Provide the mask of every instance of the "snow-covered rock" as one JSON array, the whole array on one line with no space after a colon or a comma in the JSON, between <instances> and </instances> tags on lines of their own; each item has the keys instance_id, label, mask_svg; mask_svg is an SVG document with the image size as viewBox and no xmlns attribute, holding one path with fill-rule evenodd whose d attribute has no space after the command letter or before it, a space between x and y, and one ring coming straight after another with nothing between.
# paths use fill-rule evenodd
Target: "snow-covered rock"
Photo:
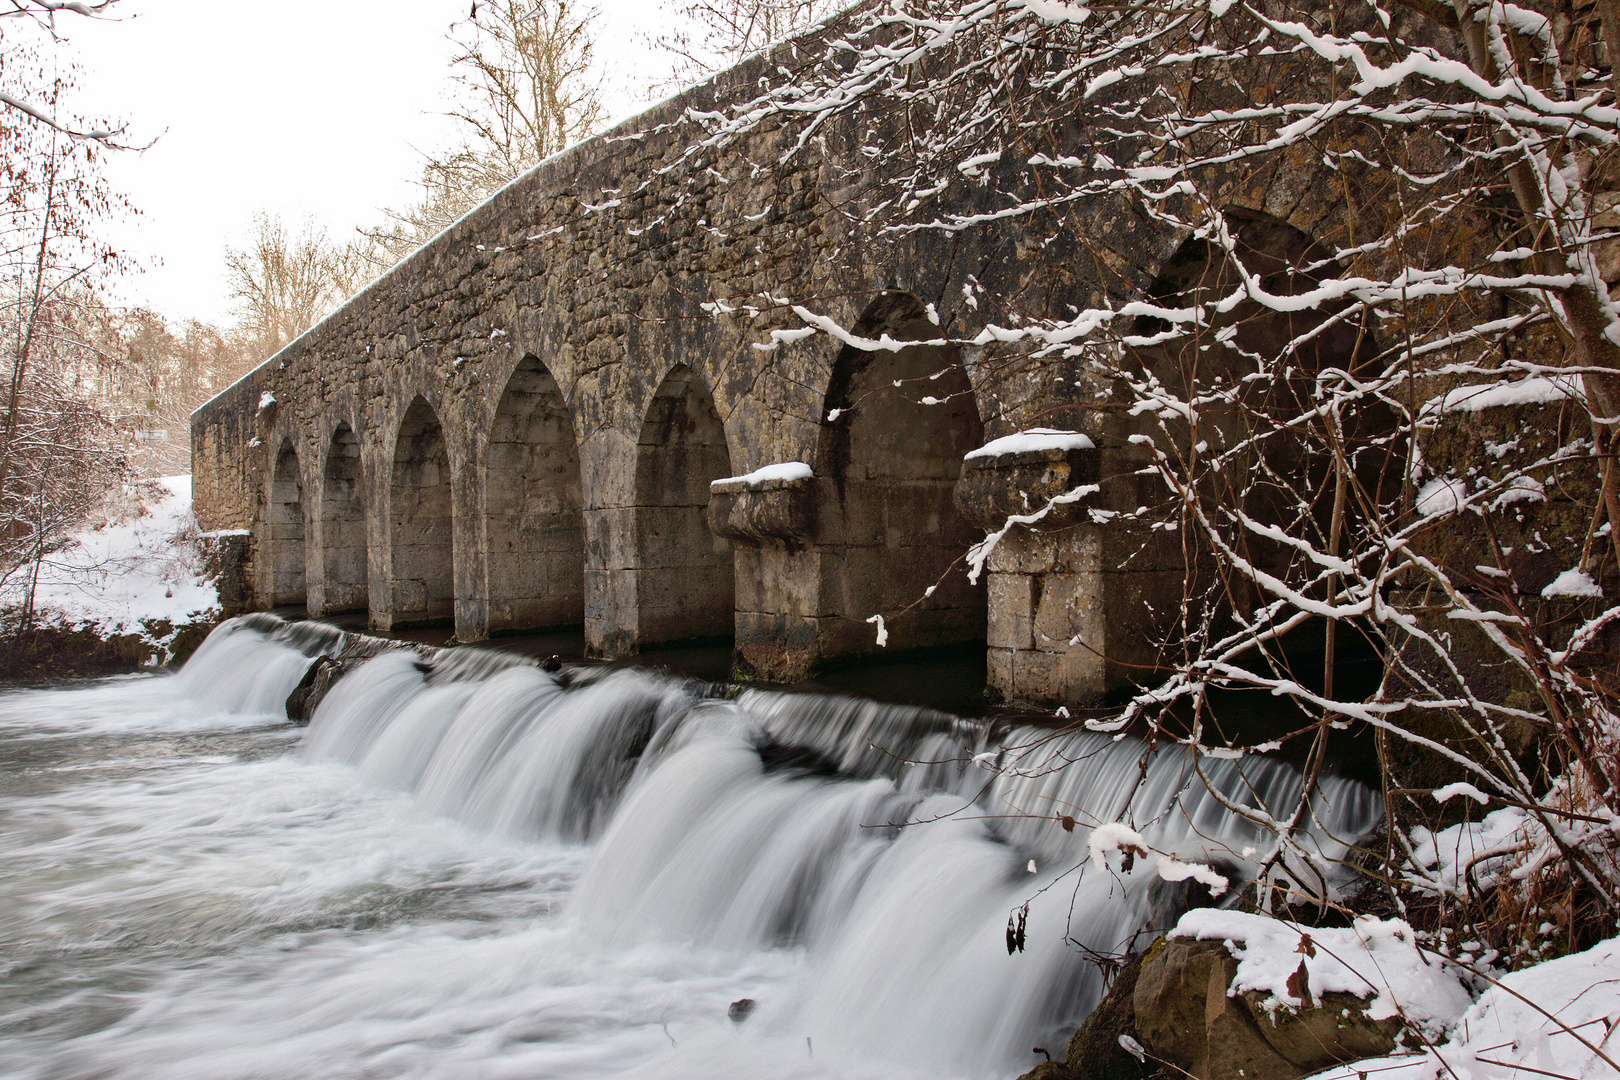
<instances>
[{"instance_id":1,"label":"snow-covered rock","mask_svg":"<svg viewBox=\"0 0 1620 1080\"><path fill-rule=\"evenodd\" d=\"M797 461L769 464L744 475L719 479L711 482L711 488L736 486L757 487L771 481L789 482L812 478L813 469L807 464Z\"/></svg>"},{"instance_id":2,"label":"snow-covered rock","mask_svg":"<svg viewBox=\"0 0 1620 1080\"><path fill-rule=\"evenodd\" d=\"M1468 493L1466 483L1456 479L1442 477L1429 480L1416 494L1416 512L1423 517L1441 516L1456 513L1466 504Z\"/></svg>"},{"instance_id":3,"label":"snow-covered rock","mask_svg":"<svg viewBox=\"0 0 1620 1080\"><path fill-rule=\"evenodd\" d=\"M1366 1015L1376 1021L1403 1014L1430 1038L1439 1038L1472 1003L1457 970L1417 949L1414 932L1404 921L1361 918L1348 928L1304 928L1264 915L1200 908L1184 915L1170 937L1223 941L1238 963L1229 993L1259 992L1267 1011L1320 1004L1325 994L1344 993L1368 1000ZM1305 971L1302 983L1296 974Z\"/></svg>"},{"instance_id":4,"label":"snow-covered rock","mask_svg":"<svg viewBox=\"0 0 1620 1080\"><path fill-rule=\"evenodd\" d=\"M1578 568L1564 571L1543 589L1541 594L1544 599L1567 598L1581 599L1601 597L1603 592L1587 572Z\"/></svg>"},{"instance_id":5,"label":"snow-covered rock","mask_svg":"<svg viewBox=\"0 0 1620 1080\"><path fill-rule=\"evenodd\" d=\"M1609 1036L1620 1023L1620 939L1609 939L1584 952L1553 959L1502 977L1456 1023L1448 1040L1410 1054L1356 1061L1318 1074L1314 1080L1357 1080L1361 1077L1376 1077L1380 1080L1465 1080L1518 1077L1563 1077L1602 1080L1620 1079L1620 1049Z\"/></svg>"}]
</instances>

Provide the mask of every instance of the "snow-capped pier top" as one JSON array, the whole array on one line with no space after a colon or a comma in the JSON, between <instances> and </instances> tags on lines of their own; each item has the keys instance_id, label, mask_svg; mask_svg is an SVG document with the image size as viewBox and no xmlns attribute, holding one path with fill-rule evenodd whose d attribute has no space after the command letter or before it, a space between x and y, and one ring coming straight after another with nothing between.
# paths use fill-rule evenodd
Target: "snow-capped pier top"
<instances>
[{"instance_id":1,"label":"snow-capped pier top","mask_svg":"<svg viewBox=\"0 0 1620 1080\"><path fill-rule=\"evenodd\" d=\"M814 474L811 466L801 462L794 461L770 464L743 475L718 479L711 482L711 489L740 487L758 488L771 481L789 482L811 478Z\"/></svg>"},{"instance_id":2,"label":"snow-capped pier top","mask_svg":"<svg viewBox=\"0 0 1620 1080\"><path fill-rule=\"evenodd\" d=\"M1095 445L1088 436L1077 432L1043 428L1033 428L996 439L967 453L963 459L969 461L1039 451L1054 450L1063 451L1092 449Z\"/></svg>"}]
</instances>

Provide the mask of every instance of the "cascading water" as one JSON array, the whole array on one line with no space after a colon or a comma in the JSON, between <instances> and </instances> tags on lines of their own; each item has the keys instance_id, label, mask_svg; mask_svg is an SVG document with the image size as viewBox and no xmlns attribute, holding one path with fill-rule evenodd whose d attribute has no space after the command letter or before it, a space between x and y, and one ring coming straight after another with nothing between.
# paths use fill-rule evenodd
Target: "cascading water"
<instances>
[{"instance_id":1,"label":"cascading water","mask_svg":"<svg viewBox=\"0 0 1620 1080\"><path fill-rule=\"evenodd\" d=\"M1100 994L1101 977L1084 952L1113 953L1178 912L1183 894L1144 867L1128 874L1085 869L1089 824L1126 819L1157 849L1247 874L1273 837L1229 805L1289 816L1303 790L1297 770L1279 761L1151 755L1136 740L1016 729L991 742L985 726L924 709L830 697L711 687L629 669L550 673L491 653L385 651L342 678L320 703L293 759L262 744L286 745L286 729L242 714L274 714L316 653L336 651L338 635L258 618L222 626L178 677L0 699L0 722L44 740L42 717L101 713L120 695L149 701L148 731L175 722L252 728L253 753L156 781L127 779L50 795L48 819L14 855L94 866L64 892L0 870L0 901L30 900L42 910L0 918L0 944L45 936L83 944L113 924L115 941L170 937L118 976L59 972L38 1002L0 1001L0 1071L29 1076L138 1075L160 1063L166 1075L681 1076L1011 1076L1032 1066L1031 1046L1059 1047ZM1362 785L1332 780L1317 792L1308 838L1330 862L1375 821L1377 798ZM119 828L162 848L121 869L105 837ZM1009 914L1027 904L1027 951L1009 955L1004 936ZM87 984L104 1021L85 1028L72 1017ZM725 1002L749 995L760 1004L744 1025L727 1021ZM213 910L200 937L175 911ZM98 908L93 889L113 889L121 915ZM1025 745L1014 770L981 768Z\"/></svg>"}]
</instances>

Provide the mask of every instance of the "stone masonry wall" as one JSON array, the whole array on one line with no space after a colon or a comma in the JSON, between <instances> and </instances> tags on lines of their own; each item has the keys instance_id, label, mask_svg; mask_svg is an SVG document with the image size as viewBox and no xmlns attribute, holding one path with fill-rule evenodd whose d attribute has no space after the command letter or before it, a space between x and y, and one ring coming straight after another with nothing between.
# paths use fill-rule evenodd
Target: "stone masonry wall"
<instances>
[{"instance_id":1,"label":"stone masonry wall","mask_svg":"<svg viewBox=\"0 0 1620 1080\"><path fill-rule=\"evenodd\" d=\"M688 115L715 111L779 77L775 56L761 56L539 165L192 416L196 508L203 529L250 529L247 574L263 607L294 574L267 556L276 454L290 444L301 479L305 583L311 615L367 603L374 627L451 616L460 641L582 615L590 650L620 656L654 641L712 633L710 609L732 607L740 663L764 675L793 678L833 658L878 651L871 614L888 615L888 652L947 641L992 642L992 682L1006 695L1037 701L1090 700L1125 676L1082 645L1102 610L1076 590L1107 567L1079 532L1007 546L986 587L940 581L936 554L977 534L949 505L950 472L913 476L857 460L837 482L821 470L848 430L829 417L842 347L825 335L776 341L769 332L803 326L790 309L757 300L772 295L809 303L841 323L915 327L925 308L943 335L966 331L972 288L1017 298L1032 318L1140 295L1184 238L1105 198L1088 207L1084 238L1016 218L964 232L878 235L861 224L861 178L837 166L861 159L862 116L830 122L806 149L783 162L786 136L769 128L718 153L688 152L699 131ZM992 378L974 348L927 356L971 390L972 409L920 442L958 461L963 446L1035 424L1100 431L1077 372L997 367ZM1230 199L1317 235L1345 232L1317 163L1302 159L1297 169L1232 181ZM815 480L750 496L745 484L700 505L708 482L790 460L818 465ZM1049 559L1065 592L1034 598L1029 580L995 580L1052 543L1080 547ZM717 416L724 446L667 412L677 382L684 416ZM991 208L991 189L965 180L943 196L961 208ZM426 441L420 421L440 426L443 464L409 457ZM882 387L889 365L917 359L877 353L862 378ZM855 523L876 513L884 526L855 545ZM1106 622L1116 636L1132 615L1111 602ZM1045 645L1036 649L1024 624L1040 611ZM448 534L420 514L448 505ZM431 595L433 572L446 576L443 612ZM1107 595L1175 587L1168 577ZM358 540L364 539L365 581L354 581ZM920 521L900 517L906 498L923 508ZM648 431L678 443L649 447ZM583 570L562 566L580 550Z\"/></svg>"}]
</instances>

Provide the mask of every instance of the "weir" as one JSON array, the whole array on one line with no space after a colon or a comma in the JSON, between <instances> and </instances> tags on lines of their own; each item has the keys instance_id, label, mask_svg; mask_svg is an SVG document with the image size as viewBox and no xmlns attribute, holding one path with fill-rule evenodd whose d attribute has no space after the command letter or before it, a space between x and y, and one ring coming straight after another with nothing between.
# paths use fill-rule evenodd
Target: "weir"
<instances>
[{"instance_id":1,"label":"weir","mask_svg":"<svg viewBox=\"0 0 1620 1080\"><path fill-rule=\"evenodd\" d=\"M528 843L582 845L585 861L563 912L589 940L626 951L656 941L727 954L782 954L796 958L802 974L748 1019L750 1036L799 1044L810 1031L822 1052L906 1063L942 1075L1011 1075L1031 1066L1031 1046L1059 1047L1100 997L1102 970L1086 958L1141 947L1206 891L1164 880L1145 859L1124 873L1087 864L1092 826L1124 820L1160 851L1213 865L1239 885L1271 850L1274 835L1228 807L1243 806L1285 821L1297 808L1303 784L1295 766L1263 756L1194 759L1182 746L1149 749L1134 738L1024 727L1001 730L920 707L693 682L630 668L577 668L551 673L520 657L463 647L452 649L387 648L342 676L318 704L297 752L307 763L350 765L368 785L411 793L418 805L484 833ZM241 709L274 711L317 656L374 647L331 628L256 615L222 624L177 678L187 691ZM1337 864L1380 817L1378 796L1361 783L1329 777L1311 801L1305 832L1326 865ZM1308 891L1331 894L1342 881L1290 863L1279 870ZM1026 951L1009 954L1005 927L1027 905Z\"/></svg>"}]
</instances>

